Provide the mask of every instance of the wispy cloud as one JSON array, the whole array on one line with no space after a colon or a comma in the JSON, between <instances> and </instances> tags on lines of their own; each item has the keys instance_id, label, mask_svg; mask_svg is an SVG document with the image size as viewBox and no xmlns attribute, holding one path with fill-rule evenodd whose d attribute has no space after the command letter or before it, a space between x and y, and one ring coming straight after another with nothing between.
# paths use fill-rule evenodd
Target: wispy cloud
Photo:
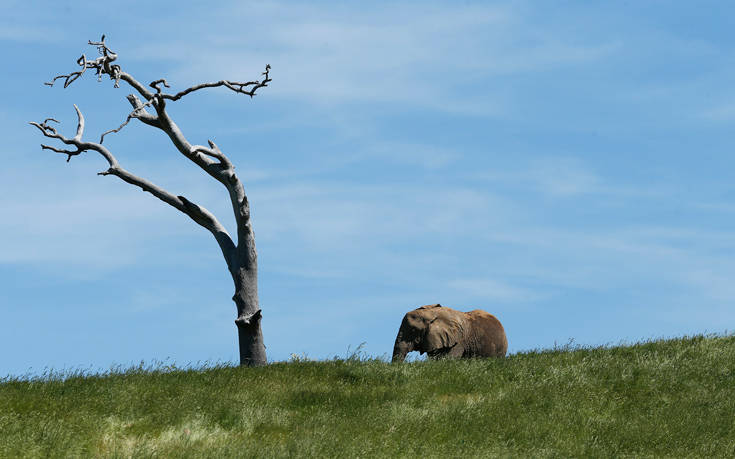
<instances>
[{"instance_id":1,"label":"wispy cloud","mask_svg":"<svg viewBox=\"0 0 735 459\"><path fill-rule=\"evenodd\" d=\"M702 109L699 114L700 118L708 121L721 122L732 122L735 118L735 103L722 103L711 107Z\"/></svg>"},{"instance_id":2,"label":"wispy cloud","mask_svg":"<svg viewBox=\"0 0 735 459\"><path fill-rule=\"evenodd\" d=\"M115 268L132 264L146 257L147 248L169 238L189 235L190 225L185 217L152 197L144 195L128 185L96 176L92 165L79 163L79 168L71 167L54 170L41 168L33 172L33 181L28 180L25 176L3 171L0 175L7 192L0 196L0 206L7 218L0 220L0 263L41 264L61 263L69 266L84 267L79 271Z\"/></svg>"},{"instance_id":3,"label":"wispy cloud","mask_svg":"<svg viewBox=\"0 0 735 459\"><path fill-rule=\"evenodd\" d=\"M51 8L46 8L16 0L4 0L2 7L3 14L0 18L0 41L15 43L34 43L38 44L47 43L53 40L57 42L64 39L64 35L58 24L58 17L54 18L56 12ZM7 42L4 46L9 46Z\"/></svg>"},{"instance_id":4,"label":"wispy cloud","mask_svg":"<svg viewBox=\"0 0 735 459\"><path fill-rule=\"evenodd\" d=\"M515 169L507 168L502 172L485 172L473 173L474 177L529 190L556 197L571 197L578 195L603 192L606 190L603 179L594 171L577 159L569 157L558 157L550 158L536 158L519 165L522 167Z\"/></svg>"},{"instance_id":5,"label":"wispy cloud","mask_svg":"<svg viewBox=\"0 0 735 459\"><path fill-rule=\"evenodd\" d=\"M471 230L477 225L502 219L510 210L504 200L492 195L462 188L441 188L433 186L391 186L312 183L304 183L253 190L253 197L258 203L258 215L261 220L260 226L265 237L278 239L288 234L296 234L319 246L333 246L341 241L349 246L362 239L369 243L379 239L411 239L420 234L447 234Z\"/></svg>"},{"instance_id":6,"label":"wispy cloud","mask_svg":"<svg viewBox=\"0 0 735 459\"><path fill-rule=\"evenodd\" d=\"M469 188L410 184L386 186L303 181L289 184L254 181L250 190L258 239L269 250L264 256L277 264L271 269L306 278L350 279L367 274L379 280L384 266L404 266L396 272L411 285L424 285L435 277L446 277L443 266L455 266L461 258L467 266L477 266L485 256L495 259L486 272L456 276L445 285L460 294L502 301L532 301L549 288L602 288L629 283L638 277L664 279L687 285L718 301L733 295L725 277L710 268L719 265L721 273L735 268L725 255L735 249L735 241L729 233L696 228L635 225L580 229L558 223L543 222L543 216L535 216L523 200L504 198ZM197 244L186 246L219 264L216 248L205 231L152 197L135 192L124 184L110 187L96 176L89 180L45 177L47 189L65 189L63 199L50 199L44 190L24 189L19 178L12 188L25 193L22 202L8 196L0 202L8 218L0 222L0 239L4 241L0 261L7 263L44 263L55 262L105 268L129 265L148 258L148 247L172 237L194 238ZM205 203L228 224L230 208L217 187L187 186L185 191ZM455 254L447 250L456 241L470 238L473 249L457 245ZM546 284L529 289L513 281L520 278ZM426 250L437 243L445 248L433 255ZM448 295L448 289L437 289L435 295ZM168 257L167 264L176 263L176 257ZM314 254L324 255L315 262ZM6 184L14 180L5 176Z\"/></svg>"},{"instance_id":7,"label":"wispy cloud","mask_svg":"<svg viewBox=\"0 0 735 459\"><path fill-rule=\"evenodd\" d=\"M513 286L506 282L495 279L472 278L470 279L456 279L448 282L448 286L461 292L461 294L489 303L496 301L512 302L519 301L529 301L538 297L538 294L533 291Z\"/></svg>"},{"instance_id":8,"label":"wispy cloud","mask_svg":"<svg viewBox=\"0 0 735 459\"><path fill-rule=\"evenodd\" d=\"M540 187L542 192L546 192L552 195L563 196L569 196L588 193L599 189L599 179L596 174L583 167L576 162L569 159L557 158L552 159L537 160L533 163L528 173L528 177L530 181Z\"/></svg>"},{"instance_id":9,"label":"wispy cloud","mask_svg":"<svg viewBox=\"0 0 735 459\"><path fill-rule=\"evenodd\" d=\"M367 144L362 151L358 152L351 160L355 160L368 158L390 164L401 164L413 166L418 166L430 169L439 169L455 161L461 157L461 153L455 150L426 144L402 142L375 142L372 144Z\"/></svg>"},{"instance_id":10,"label":"wispy cloud","mask_svg":"<svg viewBox=\"0 0 735 459\"><path fill-rule=\"evenodd\" d=\"M231 5L207 13L220 24L216 34L203 30L197 45L186 42L187 53L179 52L184 48L183 37L146 45L130 53L138 59L158 59L161 55L181 63L170 79L183 85L196 81L221 78L225 75L255 76L267 62L272 65L274 82L271 89L273 96L304 100L326 106L352 102L403 104L410 107L457 113L486 115L502 112L504 95L481 84L468 98L467 93L480 79L495 75L510 75L598 59L616 50L614 43L582 44L562 41L552 30L522 28L523 19L511 6L483 5L447 9L429 5L418 9L413 6L385 4L378 10L365 7L360 14L336 7L326 15L323 8L274 2L235 7Z\"/></svg>"}]
</instances>

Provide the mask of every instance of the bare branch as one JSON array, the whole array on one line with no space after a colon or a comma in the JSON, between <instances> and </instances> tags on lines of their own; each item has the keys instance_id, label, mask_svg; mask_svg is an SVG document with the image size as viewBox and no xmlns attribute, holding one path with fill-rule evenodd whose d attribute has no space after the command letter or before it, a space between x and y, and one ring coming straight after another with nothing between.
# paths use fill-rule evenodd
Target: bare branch
<instances>
[{"instance_id":1,"label":"bare branch","mask_svg":"<svg viewBox=\"0 0 735 459\"><path fill-rule=\"evenodd\" d=\"M138 92L142 96L147 100L151 100L153 98L153 94L145 88L145 86L139 82L129 74L120 70L119 75L120 79L126 82Z\"/></svg>"},{"instance_id":2,"label":"bare branch","mask_svg":"<svg viewBox=\"0 0 735 459\"><path fill-rule=\"evenodd\" d=\"M247 247L253 246L253 240L249 206L242 183L234 172L234 166L214 143L210 143L210 148L199 146L192 146L176 124L170 117L165 109L165 104L154 104L158 115L158 127L167 134L178 150L186 157L196 164L209 175L224 185L229 194L237 226L238 249L241 254L248 251ZM214 162L207 156L219 159L219 163Z\"/></svg>"},{"instance_id":3,"label":"bare branch","mask_svg":"<svg viewBox=\"0 0 735 459\"><path fill-rule=\"evenodd\" d=\"M207 140L211 148L207 148L199 145L192 146L192 154L198 153L202 153L208 156L210 156L218 160L222 166L228 169L233 168L233 166L229 159L224 155L216 144L210 140Z\"/></svg>"},{"instance_id":4,"label":"bare branch","mask_svg":"<svg viewBox=\"0 0 735 459\"><path fill-rule=\"evenodd\" d=\"M136 118L147 124L155 127L159 127L158 118L157 116L152 115L147 111L147 107L155 105L156 101L155 98L150 99L144 104L133 94L128 94L127 99L133 108L136 113Z\"/></svg>"},{"instance_id":5,"label":"bare branch","mask_svg":"<svg viewBox=\"0 0 735 459\"><path fill-rule=\"evenodd\" d=\"M266 86L272 81L269 75L271 65L266 65L262 80L242 82L223 80L215 82L198 84L173 95L162 92L160 85L170 87L165 79L159 79L151 82L150 86L154 88L159 98L155 99L153 94L128 73L122 71L120 66L112 63L117 60L118 55L105 44L105 35L102 35L100 41L88 41L88 44L97 47L100 57L89 61L83 53L76 63L80 66L80 70L66 74L57 76L45 84L52 87L58 79L63 79L65 88L85 73L87 69L94 69L100 81L105 74L115 81L114 87L118 87L121 79L139 92L147 101L164 106L164 99L175 101L192 92L206 88L223 86L235 92L253 97L258 89ZM102 140L107 133L117 132L133 118L138 117L135 113L131 113L126 121L116 130L110 130L102 135Z\"/></svg>"},{"instance_id":6,"label":"bare branch","mask_svg":"<svg viewBox=\"0 0 735 459\"><path fill-rule=\"evenodd\" d=\"M42 133L48 137L50 137L51 136L46 134L49 133L54 133L56 132L55 128L51 127L46 124L47 120L42 123L30 122L28 123L38 128Z\"/></svg>"},{"instance_id":7,"label":"bare branch","mask_svg":"<svg viewBox=\"0 0 735 459\"><path fill-rule=\"evenodd\" d=\"M128 115L126 119L118 128L109 130L105 132L101 135L99 143L103 143L105 136L111 133L116 133L123 129L133 118L146 118L148 124L155 123L155 118L146 112L145 108L149 106L153 103L153 98L144 104L139 101L133 94L128 95L128 99L135 109Z\"/></svg>"},{"instance_id":8,"label":"bare branch","mask_svg":"<svg viewBox=\"0 0 735 459\"><path fill-rule=\"evenodd\" d=\"M65 78L64 88L68 87L71 83L81 76L86 70L88 68L85 54L81 54L83 55L77 60L77 64L83 68L79 71L73 72L67 75L60 75L53 78L51 82L43 83L49 86L53 86L57 79Z\"/></svg>"},{"instance_id":9,"label":"bare branch","mask_svg":"<svg viewBox=\"0 0 735 459\"><path fill-rule=\"evenodd\" d=\"M164 87L168 88L171 86L167 83L166 79L159 79L150 83L149 86L155 89L158 94L161 94L161 89L157 86L162 83Z\"/></svg>"},{"instance_id":10,"label":"bare branch","mask_svg":"<svg viewBox=\"0 0 735 459\"><path fill-rule=\"evenodd\" d=\"M111 63L117 59L117 54L110 50L105 44L103 35L100 42L95 42L89 41L88 43L97 47L100 55L96 60L89 61L83 53L76 63L81 67L81 69L66 75L59 75L53 78L51 81L44 84L51 86L59 79L65 79L64 86L66 88L77 79L84 74L87 69L94 69L100 81L103 74L108 74L111 79L115 80L115 87L119 87L120 73L120 69L119 65L111 65Z\"/></svg>"},{"instance_id":11,"label":"bare branch","mask_svg":"<svg viewBox=\"0 0 735 459\"><path fill-rule=\"evenodd\" d=\"M124 127L125 127L134 116L135 110L129 114L126 119L119 127L115 129L111 129L102 133L100 139L99 144L103 143L104 139L104 138L107 134L120 132L119 131Z\"/></svg>"},{"instance_id":12,"label":"bare branch","mask_svg":"<svg viewBox=\"0 0 735 459\"><path fill-rule=\"evenodd\" d=\"M83 134L85 123L84 117L79 109L75 103L74 106L78 117L78 121L77 132L74 138L74 140L78 141L82 141L81 140Z\"/></svg>"},{"instance_id":13,"label":"bare branch","mask_svg":"<svg viewBox=\"0 0 735 459\"><path fill-rule=\"evenodd\" d=\"M251 97L255 96L258 89L262 87L266 87L273 80L269 77L270 65L266 65L265 72L261 73L266 77L262 81L258 80L245 82L235 82L227 80L221 80L217 82L197 84L174 95L166 94L162 94L163 98L175 101L192 92L202 89L207 88L224 86L235 92L247 95ZM158 80L150 84L152 85L163 80ZM248 86L251 90L245 90Z\"/></svg>"},{"instance_id":14,"label":"bare branch","mask_svg":"<svg viewBox=\"0 0 735 459\"><path fill-rule=\"evenodd\" d=\"M36 127L47 137L61 139L61 138L54 127L47 124L48 119L42 123L30 122L30 124Z\"/></svg>"},{"instance_id":15,"label":"bare branch","mask_svg":"<svg viewBox=\"0 0 735 459\"><path fill-rule=\"evenodd\" d=\"M48 125L49 120L58 123L60 122L52 118L45 119L42 123L30 122L30 124L36 127L47 137L57 139L68 145L72 145L76 147L76 150L60 149L49 145L41 144L41 148L68 155L67 162L69 162L71 157L79 154L84 151L80 146L85 124L84 118L78 107L74 104L75 109L78 117L78 122L77 131L75 137L71 139L69 139L58 133L56 129L52 126Z\"/></svg>"},{"instance_id":16,"label":"bare branch","mask_svg":"<svg viewBox=\"0 0 735 459\"><path fill-rule=\"evenodd\" d=\"M100 57L91 61L87 59L84 53L76 62L81 68L80 70L67 74L55 76L50 82L43 83L49 86L53 86L57 80L64 79L64 89L85 73L87 69L94 69L100 82L103 74L109 75L110 79L115 81L114 87L118 88L120 80L123 76L119 65L112 64L117 58L117 54L108 48L104 41L104 34L99 42L88 41L89 44L97 47ZM145 95L148 100L149 92L144 89Z\"/></svg>"},{"instance_id":17,"label":"bare branch","mask_svg":"<svg viewBox=\"0 0 735 459\"><path fill-rule=\"evenodd\" d=\"M76 154L80 152L79 150L75 151L68 150L64 149L60 149L56 147L43 144L41 144L42 149L45 149L64 154L72 155Z\"/></svg>"},{"instance_id":18,"label":"bare branch","mask_svg":"<svg viewBox=\"0 0 735 459\"><path fill-rule=\"evenodd\" d=\"M74 156L79 154L83 151L79 149L75 151L68 150L64 149L60 149L52 146L44 145L46 144L41 144L42 149L45 149L64 154L68 155L66 162L69 162L72 156Z\"/></svg>"},{"instance_id":19,"label":"bare branch","mask_svg":"<svg viewBox=\"0 0 735 459\"><path fill-rule=\"evenodd\" d=\"M100 42L94 42L90 40L88 42L89 45L97 46L98 51L101 56L112 56L117 57L117 54L107 47L105 43L105 34L102 34Z\"/></svg>"},{"instance_id":20,"label":"bare branch","mask_svg":"<svg viewBox=\"0 0 735 459\"><path fill-rule=\"evenodd\" d=\"M140 177L134 175L122 168L112 153L100 143L86 142L81 141L84 124L84 118L79 108L75 105L79 120L76 137L70 139L57 132L55 128L46 123L52 119L47 119L42 123L31 122L30 124L38 128L47 137L57 139L67 145L73 146L77 150L68 150L42 144L42 149L49 150L68 155L67 162L71 157L86 151L92 150L101 154L107 161L109 165L108 169L97 174L100 175L114 175L131 184L136 186L149 193L186 214L193 220L214 234L223 252L227 256L233 252L235 246L230 236L217 219L208 210L193 203L184 197L175 195Z\"/></svg>"},{"instance_id":21,"label":"bare branch","mask_svg":"<svg viewBox=\"0 0 735 459\"><path fill-rule=\"evenodd\" d=\"M52 126L48 125L48 121L52 121L56 123L60 123L59 121L53 118L46 118L42 123L30 122L29 124L33 125L39 129L44 135L48 137L52 137L57 134L56 129Z\"/></svg>"},{"instance_id":22,"label":"bare branch","mask_svg":"<svg viewBox=\"0 0 735 459\"><path fill-rule=\"evenodd\" d=\"M118 165L109 167L109 169L97 174L103 176L112 175L116 176L126 182L138 187L145 192L149 193L187 215L198 224L211 232L218 243L222 252L229 264L229 259L234 251L235 246L229 234L212 213L205 208L194 203L182 196L177 196L171 193L147 180L132 174Z\"/></svg>"},{"instance_id":23,"label":"bare branch","mask_svg":"<svg viewBox=\"0 0 735 459\"><path fill-rule=\"evenodd\" d=\"M198 84L173 95L162 92L161 85L166 88L170 87L166 79L159 79L152 82L148 85L156 90L155 94L147 89L131 75L122 71L120 66L112 63L117 60L118 55L105 44L105 35L102 35L100 41L88 41L88 44L96 47L101 57L89 61L84 53L75 63L80 66L80 70L66 74L57 76L45 84L52 87L58 79L63 79L65 88L85 73L87 69L94 69L100 81L103 75L107 75L115 81L114 87L119 87L120 80L125 81L147 100L145 106L154 105L157 109L165 107L165 100L177 101L189 93L206 88L225 86L234 92L254 97L258 89L266 86L272 81L269 75L271 65L266 65L262 80L258 80L242 82L223 80L215 82ZM117 129L110 130L102 134L100 144L107 134L118 132L134 118L138 118L147 124L153 125L154 117L144 116L136 106L135 109Z\"/></svg>"},{"instance_id":24,"label":"bare branch","mask_svg":"<svg viewBox=\"0 0 735 459\"><path fill-rule=\"evenodd\" d=\"M63 144L74 146L77 150L70 150L62 149L42 144L42 149L46 149L68 155L67 162L74 156L88 150L94 150L99 152L108 162L111 167L117 167L118 163L112 154L106 148L99 144L84 142L81 139L84 128L84 118L79 108L75 104L74 107L78 116L78 123L76 136L70 139L58 133L55 128L47 124L48 121L59 122L48 117L43 123L30 122L30 124L36 127L47 137L60 140Z\"/></svg>"}]
</instances>

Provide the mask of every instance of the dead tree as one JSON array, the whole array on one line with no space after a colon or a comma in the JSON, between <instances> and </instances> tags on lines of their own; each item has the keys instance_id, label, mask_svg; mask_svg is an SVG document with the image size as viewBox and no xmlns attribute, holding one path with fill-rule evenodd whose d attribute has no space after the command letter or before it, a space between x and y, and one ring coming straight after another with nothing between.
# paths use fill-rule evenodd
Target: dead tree
<instances>
[{"instance_id":1,"label":"dead tree","mask_svg":"<svg viewBox=\"0 0 735 459\"><path fill-rule=\"evenodd\" d=\"M97 175L107 176L111 175L139 188L182 212L211 233L220 247L235 286L234 300L237 310L236 325L238 329L240 364L248 366L264 365L267 361L261 328L261 311L259 304L257 285L257 256L249 204L242 183L235 173L233 163L210 139L208 146L191 145L167 111L167 104L178 100L191 93L205 88L224 87L236 93L254 97L257 90L268 85L270 65L266 65L262 80L242 82L223 80L195 85L174 94L164 92L163 88L170 87L164 78L149 83L150 90L123 70L116 62L118 55L106 46L104 34L99 42L89 41L89 45L96 46L100 56L89 61L84 54L76 61L80 69L67 75L58 75L45 85L53 86L56 81L63 80L65 88L89 70L95 71L99 82L103 75L108 75L117 89L122 80L138 93L126 96L133 108L125 121L117 128L103 133L98 143L83 140L85 121L80 109L74 105L78 117L77 134L70 138L60 134L50 122L59 123L51 117L40 123L30 122L47 137L61 141L68 149L41 144L42 149L67 155L67 162L73 157L87 151L95 151L104 157L110 167ZM143 178L137 176L124 169L103 142L106 135L119 131L133 119L163 131L182 155L193 162L227 189L236 221L237 237L235 241L212 213L183 196L173 194Z\"/></svg>"}]
</instances>

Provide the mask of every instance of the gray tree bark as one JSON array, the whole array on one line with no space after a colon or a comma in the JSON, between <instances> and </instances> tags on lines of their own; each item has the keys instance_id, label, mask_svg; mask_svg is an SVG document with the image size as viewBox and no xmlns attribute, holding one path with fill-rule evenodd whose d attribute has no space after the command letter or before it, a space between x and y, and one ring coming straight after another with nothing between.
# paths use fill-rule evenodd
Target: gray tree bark
<instances>
[{"instance_id":1,"label":"gray tree bark","mask_svg":"<svg viewBox=\"0 0 735 459\"><path fill-rule=\"evenodd\" d=\"M235 322L238 332L240 364L247 366L265 365L267 361L261 326L262 313L259 306L257 283L257 253L250 215L250 206L242 183L235 173L233 164L212 141L208 141L208 147L190 144L167 111L167 101L175 102L190 93L205 88L224 87L235 92L253 97L259 88L267 86L271 80L269 76L270 65L265 66L264 79L244 82L224 80L196 85L174 94L164 93L161 87L169 88L167 81L162 79L150 82L151 91L114 63L118 55L107 48L104 34L99 42L88 42L99 50L100 57L90 61L83 55L76 61L81 69L66 75L59 75L45 85L53 86L57 80L64 79L64 87L68 86L89 69L94 70L98 76L107 75L114 81L116 89L122 80L137 92L126 97L134 109L119 127L103 133L98 143L83 141L85 121L80 109L74 105L78 118L77 133L72 139L62 136L49 122L59 122L50 117L40 123L30 122L47 137L58 140L72 148L64 149L42 144L42 148L67 155L67 162L74 156L87 151L96 151L107 160L109 167L97 175L112 175L149 193L185 214L198 224L212 233L221 250L234 283L235 291L233 298L237 311ZM122 168L116 158L103 144L105 135L118 132L126 126L134 118L145 124L162 130L170 139L179 152L224 186L228 192L236 222L237 237L235 242L213 214L183 196L173 194L144 179L133 174Z\"/></svg>"}]
</instances>

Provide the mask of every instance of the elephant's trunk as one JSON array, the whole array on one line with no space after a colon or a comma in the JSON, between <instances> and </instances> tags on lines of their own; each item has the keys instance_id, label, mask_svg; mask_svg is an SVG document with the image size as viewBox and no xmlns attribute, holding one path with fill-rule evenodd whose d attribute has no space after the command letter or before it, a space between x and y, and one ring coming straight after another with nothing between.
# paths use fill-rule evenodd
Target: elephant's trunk
<instances>
[{"instance_id":1,"label":"elephant's trunk","mask_svg":"<svg viewBox=\"0 0 735 459\"><path fill-rule=\"evenodd\" d=\"M392 362L403 362L408 352L413 351L412 347L411 342L404 341L403 336L403 330L399 330L394 346L392 358Z\"/></svg>"}]
</instances>

